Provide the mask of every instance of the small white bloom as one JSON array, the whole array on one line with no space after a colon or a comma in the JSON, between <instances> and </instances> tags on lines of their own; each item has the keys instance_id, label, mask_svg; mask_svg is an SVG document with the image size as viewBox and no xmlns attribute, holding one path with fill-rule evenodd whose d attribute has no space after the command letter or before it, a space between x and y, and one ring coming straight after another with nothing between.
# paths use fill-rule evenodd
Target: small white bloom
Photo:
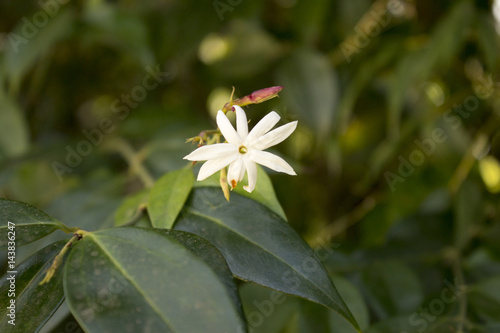
<instances>
[{"instance_id":1,"label":"small white bloom","mask_svg":"<svg viewBox=\"0 0 500 333\"><path fill-rule=\"evenodd\" d=\"M199 181L203 180L225 167L229 165L227 179L233 189L238 182L242 180L246 171L248 175L248 186L243 187L246 191L251 192L255 189L257 174L257 163L279 172L283 172L292 175L297 175L291 166L281 158L264 150L281 142L291 135L297 125L297 120L271 130L281 118L274 110L268 114L249 132L246 114L240 106L234 105L236 116L236 131L225 114L220 110L217 115L217 124L227 143L214 144L200 147L183 158L192 161L206 161L200 169L197 179Z\"/></svg>"}]
</instances>

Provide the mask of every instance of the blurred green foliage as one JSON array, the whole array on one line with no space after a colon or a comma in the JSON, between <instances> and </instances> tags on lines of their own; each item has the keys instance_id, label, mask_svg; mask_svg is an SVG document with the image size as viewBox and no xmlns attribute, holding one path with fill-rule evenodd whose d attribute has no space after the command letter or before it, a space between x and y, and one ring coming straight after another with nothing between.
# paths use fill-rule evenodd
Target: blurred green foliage
<instances>
[{"instance_id":1,"label":"blurred green foliage","mask_svg":"<svg viewBox=\"0 0 500 333\"><path fill-rule=\"evenodd\" d=\"M365 332L499 332L500 236L500 149L499 38L491 0L430 1L386 0L160 1L44 0L0 2L0 196L29 203L63 221L90 231L113 225L116 208L125 200L168 172L186 165L181 158L195 148L184 140L216 125L212 117L228 100L233 85L239 98L265 86L283 85L281 98L246 108L251 125L272 109L280 113L284 122L299 119L299 127L290 139L276 148L296 169L298 176L270 175L289 222L314 247L334 277L340 293ZM246 284L240 290L247 315L256 312L254 332L347 332L346 323L335 314L290 296L274 304L270 315L255 305L268 299L269 290ZM47 239L18 250L19 260L51 242Z\"/></svg>"}]
</instances>

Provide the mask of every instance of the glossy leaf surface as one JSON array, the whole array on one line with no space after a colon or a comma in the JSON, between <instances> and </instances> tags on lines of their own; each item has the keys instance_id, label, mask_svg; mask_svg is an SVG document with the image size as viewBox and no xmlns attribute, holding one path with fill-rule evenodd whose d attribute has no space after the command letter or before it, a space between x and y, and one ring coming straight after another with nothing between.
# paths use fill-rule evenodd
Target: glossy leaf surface
<instances>
[{"instance_id":1,"label":"glossy leaf surface","mask_svg":"<svg viewBox=\"0 0 500 333\"><path fill-rule=\"evenodd\" d=\"M89 234L82 239L72 252L65 267L64 288L69 308L82 327L89 332L131 332L140 331L163 332L226 332L245 327L226 288L210 267L178 242L153 230L134 228L118 228L105 230Z\"/></svg>"},{"instance_id":2,"label":"glossy leaf surface","mask_svg":"<svg viewBox=\"0 0 500 333\"><path fill-rule=\"evenodd\" d=\"M170 228L172 227L188 196L193 185L194 179L193 172L189 169L181 169L166 174L157 181L151 191L149 197L148 210L152 223L153 227L160 228Z\"/></svg>"},{"instance_id":3,"label":"glossy leaf surface","mask_svg":"<svg viewBox=\"0 0 500 333\"><path fill-rule=\"evenodd\" d=\"M46 321L52 316L64 299L62 280L63 271L61 268L56 271L50 282L40 285L39 284L45 276L45 272L52 262L54 258L65 245L66 240L62 240L49 245L40 250L15 267L16 274L6 273L0 280L0 332L38 332ZM15 300L15 309L13 309L15 316L15 325L8 324L13 318L7 315L12 312L6 307L10 306L13 299Z\"/></svg>"},{"instance_id":4,"label":"glossy leaf surface","mask_svg":"<svg viewBox=\"0 0 500 333\"><path fill-rule=\"evenodd\" d=\"M9 241L15 240L16 246L20 246L44 237L58 229L69 232L69 228L63 224L34 207L25 203L4 199L0 199L0 233L5 236L0 237L0 248L6 248Z\"/></svg>"},{"instance_id":5,"label":"glossy leaf surface","mask_svg":"<svg viewBox=\"0 0 500 333\"><path fill-rule=\"evenodd\" d=\"M197 234L211 242L223 253L233 274L241 279L254 282L280 291L305 298L333 309L345 317L355 326L355 321L352 315L340 297L323 265L316 257L313 251L285 221L265 207L255 201L233 193L229 204L217 188L199 188L194 190L184 210L176 224L176 229L183 230Z\"/></svg>"}]
</instances>

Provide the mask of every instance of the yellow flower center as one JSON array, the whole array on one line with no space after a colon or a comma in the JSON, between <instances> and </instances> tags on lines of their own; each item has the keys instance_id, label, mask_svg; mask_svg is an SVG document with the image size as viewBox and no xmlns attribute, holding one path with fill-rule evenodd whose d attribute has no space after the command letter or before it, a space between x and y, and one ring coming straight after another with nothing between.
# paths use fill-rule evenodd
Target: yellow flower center
<instances>
[{"instance_id":1,"label":"yellow flower center","mask_svg":"<svg viewBox=\"0 0 500 333\"><path fill-rule=\"evenodd\" d=\"M248 149L244 146L240 146L239 148L239 152L240 154L244 154L248 152Z\"/></svg>"}]
</instances>

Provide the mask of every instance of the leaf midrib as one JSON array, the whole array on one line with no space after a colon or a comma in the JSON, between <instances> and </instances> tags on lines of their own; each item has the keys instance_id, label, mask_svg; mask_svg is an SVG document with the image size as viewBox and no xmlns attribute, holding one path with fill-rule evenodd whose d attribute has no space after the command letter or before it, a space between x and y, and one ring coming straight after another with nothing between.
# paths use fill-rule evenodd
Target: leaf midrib
<instances>
[{"instance_id":1,"label":"leaf midrib","mask_svg":"<svg viewBox=\"0 0 500 333\"><path fill-rule=\"evenodd\" d=\"M210 267L211 266L200 257L189 249L182 243L175 239L173 241L183 248L192 258L192 259L197 260L214 274L213 277L217 279L220 283L228 298L233 306L233 309L237 314L238 312L236 304L232 301L232 297L227 287L224 282L220 278L214 268ZM136 243L129 239L120 238L112 235L105 234L100 236L101 237L118 240L123 243L128 243L142 249L147 252L164 259L165 257L154 251L150 248L142 245L143 244ZM226 266L229 274L228 276L232 278L231 270ZM168 261L173 265L179 267L180 265L174 262ZM225 259L220 252L221 259L226 263ZM161 235L162 236L172 240L169 236ZM220 251L216 247L212 245L216 251ZM196 284L201 288L204 288L200 284ZM238 315L239 321L243 319Z\"/></svg>"},{"instance_id":2,"label":"leaf midrib","mask_svg":"<svg viewBox=\"0 0 500 333\"><path fill-rule=\"evenodd\" d=\"M110 260L130 283L134 286L139 293L143 296L146 301L151 307L165 322L172 332L177 332L173 328L171 322L162 314L160 310L156 305L144 291L132 278L127 271L123 269L121 265L119 265L117 261L106 248L104 245L99 242L95 235L91 234L86 236L91 237L103 252L107 255Z\"/></svg>"},{"instance_id":3,"label":"leaf midrib","mask_svg":"<svg viewBox=\"0 0 500 333\"><path fill-rule=\"evenodd\" d=\"M335 300L326 293L315 283L309 279L301 272L297 270L292 266L285 261L284 259L279 256L275 255L275 254L265 247L255 242L251 239L233 229L230 228L221 221L215 218L206 215L188 208L189 211L195 215L199 216L208 220L210 220L233 232L254 245L261 248L272 256L276 258L287 266L291 268L301 276L312 285L324 294L329 299L335 304L336 304Z\"/></svg>"},{"instance_id":4,"label":"leaf midrib","mask_svg":"<svg viewBox=\"0 0 500 333\"><path fill-rule=\"evenodd\" d=\"M14 221L10 221L11 222L15 223L15 227L25 226L42 225L52 225L55 229L59 229L68 232L69 228L63 223L42 212L35 212L38 214L42 214L45 219L37 219L37 217L27 213L21 210L16 218L22 218L30 222L24 222L18 223ZM8 228L8 224L0 226L0 230ZM10 217L6 217L6 221L10 220Z\"/></svg>"},{"instance_id":5,"label":"leaf midrib","mask_svg":"<svg viewBox=\"0 0 500 333\"><path fill-rule=\"evenodd\" d=\"M61 225L51 222L31 222L27 223L17 224L16 223L15 228L20 227L38 225L53 225L58 229L60 229L56 227ZM5 225L4 226L0 226L0 230L2 229L6 229L10 226Z\"/></svg>"}]
</instances>

